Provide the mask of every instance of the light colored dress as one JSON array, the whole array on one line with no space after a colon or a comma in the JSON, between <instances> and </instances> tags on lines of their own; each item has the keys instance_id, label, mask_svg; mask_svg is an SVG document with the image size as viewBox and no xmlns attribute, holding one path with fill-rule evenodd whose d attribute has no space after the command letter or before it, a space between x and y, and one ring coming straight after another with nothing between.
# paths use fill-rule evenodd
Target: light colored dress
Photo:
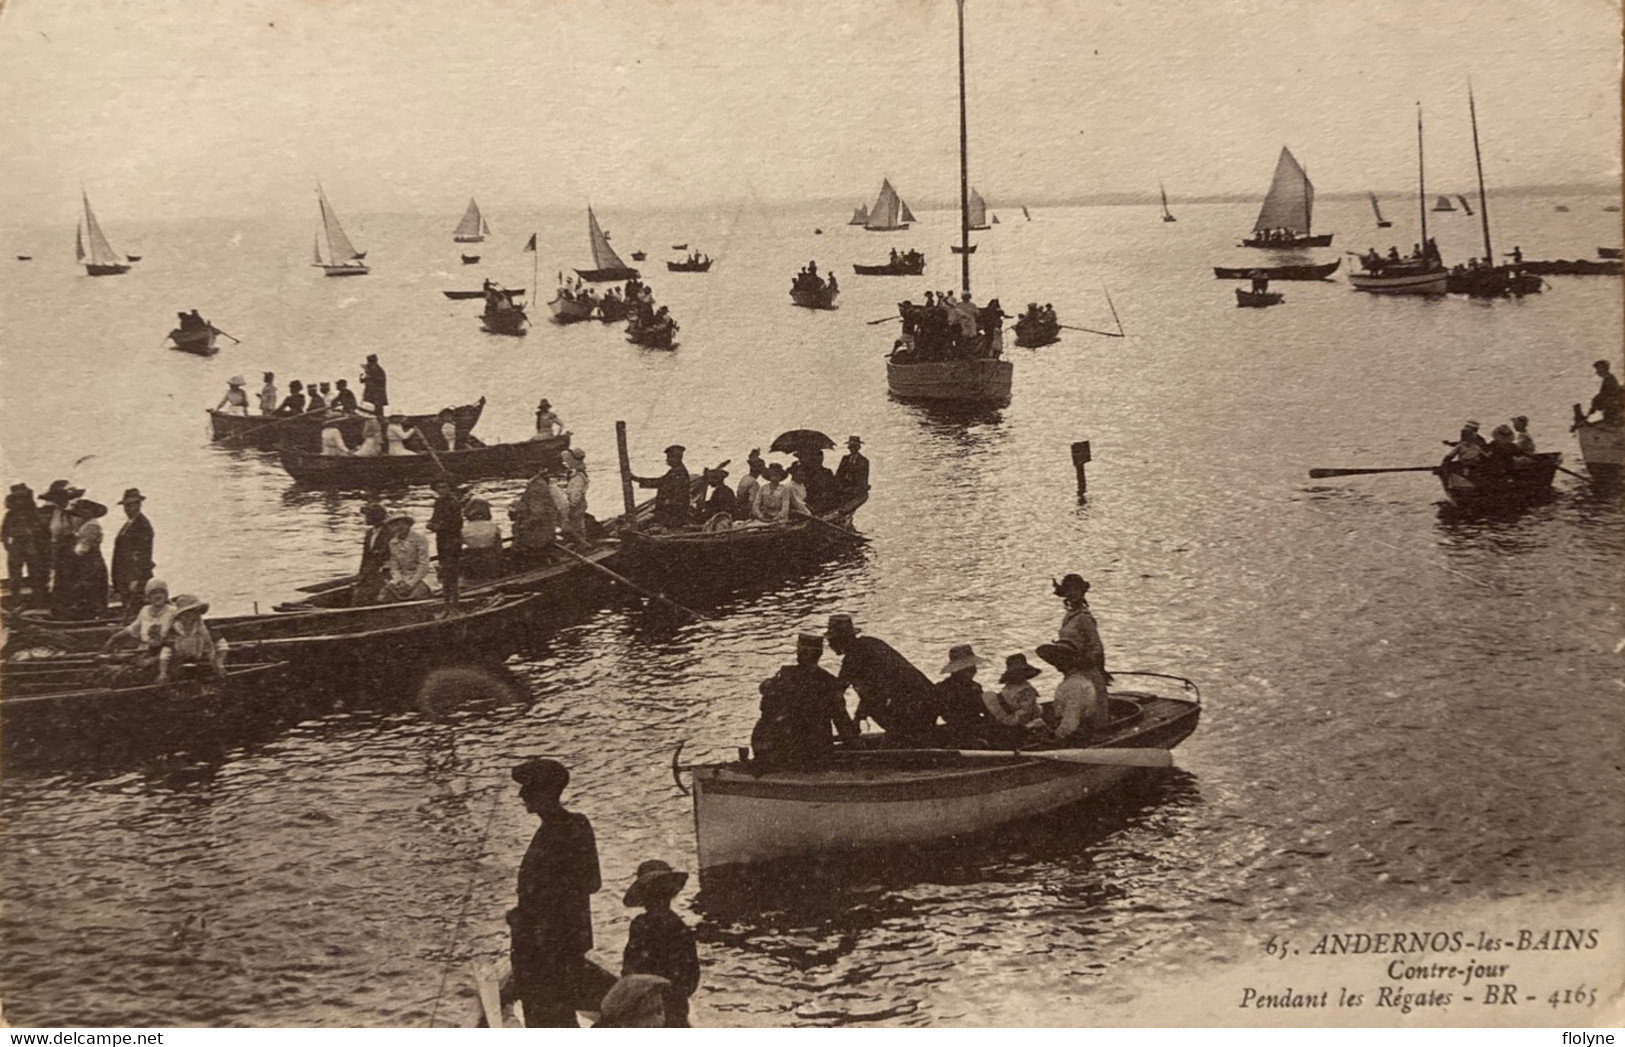
<instances>
[{"instance_id":1,"label":"light colored dress","mask_svg":"<svg viewBox=\"0 0 1625 1047\"><path fill-rule=\"evenodd\" d=\"M321 435L321 454L325 456L352 456L353 452L348 448L338 427L332 426L323 429Z\"/></svg>"},{"instance_id":2,"label":"light colored dress","mask_svg":"<svg viewBox=\"0 0 1625 1047\"><path fill-rule=\"evenodd\" d=\"M768 523L782 522L789 519L793 511L802 515L810 515L804 500L790 484L770 482L758 490L753 509L753 514L756 519Z\"/></svg>"},{"instance_id":3,"label":"light colored dress","mask_svg":"<svg viewBox=\"0 0 1625 1047\"><path fill-rule=\"evenodd\" d=\"M572 464L571 471L565 486L566 502L564 521L564 527L578 542L585 543L587 538L585 521L589 483L589 477L585 467L579 464Z\"/></svg>"},{"instance_id":4,"label":"light colored dress","mask_svg":"<svg viewBox=\"0 0 1625 1047\"><path fill-rule=\"evenodd\" d=\"M1090 736L1105 730L1108 724L1108 715L1105 703L1086 672L1073 672L1064 677L1057 686L1054 696L1054 708L1059 720L1054 734L1058 741L1086 742Z\"/></svg>"},{"instance_id":5,"label":"light colored dress","mask_svg":"<svg viewBox=\"0 0 1625 1047\"><path fill-rule=\"evenodd\" d=\"M382 452L382 433L379 421L374 417L369 416L363 419L362 440L357 449L353 452L354 456L363 457L379 456Z\"/></svg>"},{"instance_id":6,"label":"light colored dress","mask_svg":"<svg viewBox=\"0 0 1625 1047\"><path fill-rule=\"evenodd\" d=\"M268 383L263 386L258 395L260 414L269 416L275 414L280 400L279 393L274 383Z\"/></svg>"},{"instance_id":7,"label":"light colored dress","mask_svg":"<svg viewBox=\"0 0 1625 1047\"><path fill-rule=\"evenodd\" d=\"M392 456L402 456L417 454L404 445L410 434L403 426L394 423L390 423L387 430L388 454Z\"/></svg>"},{"instance_id":8,"label":"light colored dress","mask_svg":"<svg viewBox=\"0 0 1625 1047\"><path fill-rule=\"evenodd\" d=\"M412 530L403 537L390 542L390 561L386 569L385 600L393 601L425 598L429 595L433 572L427 539L419 532Z\"/></svg>"},{"instance_id":9,"label":"light colored dress","mask_svg":"<svg viewBox=\"0 0 1625 1047\"><path fill-rule=\"evenodd\" d=\"M1038 693L1029 680L1005 684L999 691L984 691L984 703L989 714L997 724L1008 727L1022 727L1041 719Z\"/></svg>"}]
</instances>

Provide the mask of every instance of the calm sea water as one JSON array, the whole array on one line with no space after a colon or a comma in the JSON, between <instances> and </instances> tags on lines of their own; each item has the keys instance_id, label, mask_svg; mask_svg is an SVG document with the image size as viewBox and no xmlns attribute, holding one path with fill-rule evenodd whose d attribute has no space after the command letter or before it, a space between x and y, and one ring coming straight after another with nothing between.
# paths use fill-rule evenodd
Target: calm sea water
<instances>
[{"instance_id":1,"label":"calm sea water","mask_svg":"<svg viewBox=\"0 0 1625 1047\"><path fill-rule=\"evenodd\" d=\"M805 869L747 892L687 891L679 904L699 932L705 972L695 1014L701 1024L1082 1024L1125 1011L1156 977L1222 968L1275 930L1363 910L1401 920L1430 906L1618 886L1625 794L1617 764L1623 522L1619 508L1561 475L1556 501L1507 520L1456 520L1424 473L1310 482L1309 467L1431 464L1462 421L1527 414L1541 447L1569 452L1568 405L1595 391L1589 363L1621 346L1620 281L1554 278L1547 294L1517 302L1371 299L1343 283L1285 284L1283 307L1241 311L1208 266L1257 260L1232 244L1253 218L1251 206L1181 207L1169 226L1147 208L1005 210L975 256L977 299L1053 302L1066 324L1112 329L1108 290L1128 334L1114 340L1068 331L1057 346L1019 351L1011 406L960 418L888 401L882 360L897 299L957 284L951 216L934 213L900 236L868 234L815 211L600 215L621 251L648 250L650 282L683 325L676 353L640 351L615 327L538 324L524 340L482 334L475 304L444 301L441 288L534 283L524 238L539 229L541 278L588 259L584 215L495 215L483 266L460 266L449 233L458 216L369 216L334 201L375 270L362 280L326 280L308 266L308 219L143 225L111 198L96 202L114 245L145 258L129 276L91 280L73 266L66 230L12 231L0 286L0 459L7 482L70 478L109 504L129 485L148 493L161 577L233 614L291 597L294 586L350 570L360 537L353 500L296 490L272 458L209 447L203 417L231 376L353 380L367 352L386 364L393 403L421 411L486 395L485 439L524 436L536 398L548 395L589 455L596 512L616 511L613 422L629 422L636 468L654 472L667 442L686 443L692 465L734 461L789 427L864 435L876 490L856 521L873 542L810 573L711 606L712 620L688 624L624 605L582 615L508 664L521 692L501 701L454 688L427 700L328 706L304 719L161 746L64 751L7 769L0 790L0 971L14 1023L419 1025L460 1021L471 999L466 964L502 954L515 868L532 829L506 773L520 755L550 752L574 768L570 802L596 823L607 888L595 901L599 958L616 963L629 917L618 895L644 857L693 868L692 817L667 768L673 746L719 755L748 740L758 682L791 656L794 634L842 610L934 672L956 642L997 657L1050 639L1059 620L1050 576L1085 573L1113 665L1193 676L1207 699L1202 728L1177 753L1180 770L1092 814L1065 813L970 843ZM1588 257L1620 236L1602 198L1498 203L1498 242L1530 257ZM205 361L159 348L177 311L194 307L242 341ZM1343 250L1414 241L1400 213L1392 242L1372 229L1364 203L1326 202L1319 217ZM843 274L840 310L811 314L788 305L788 279L809 257ZM925 279L863 279L845 274L894 245L928 253ZM1448 260L1476 249L1476 221L1455 214L1432 224ZM705 276L660 272L680 241L719 260ZM1068 444L1092 440L1088 503L1076 500Z\"/></svg>"}]
</instances>

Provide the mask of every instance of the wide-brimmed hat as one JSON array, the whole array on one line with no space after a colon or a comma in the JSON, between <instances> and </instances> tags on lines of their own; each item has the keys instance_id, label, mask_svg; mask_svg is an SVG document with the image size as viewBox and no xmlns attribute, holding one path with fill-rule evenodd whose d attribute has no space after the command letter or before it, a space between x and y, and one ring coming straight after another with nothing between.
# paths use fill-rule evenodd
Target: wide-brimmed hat
<instances>
[{"instance_id":1,"label":"wide-brimmed hat","mask_svg":"<svg viewBox=\"0 0 1625 1047\"><path fill-rule=\"evenodd\" d=\"M125 505L132 502L139 503L144 502L145 498L138 488L131 487L125 491L118 504Z\"/></svg>"},{"instance_id":2,"label":"wide-brimmed hat","mask_svg":"<svg viewBox=\"0 0 1625 1047\"><path fill-rule=\"evenodd\" d=\"M582 449L578 447L568 449L567 453L579 461L584 461L586 457L586 452Z\"/></svg>"},{"instance_id":3,"label":"wide-brimmed hat","mask_svg":"<svg viewBox=\"0 0 1625 1047\"><path fill-rule=\"evenodd\" d=\"M1052 581L1052 587L1055 595L1064 598L1082 598L1086 596L1091 587L1090 583L1079 574L1071 573L1066 575L1058 582Z\"/></svg>"},{"instance_id":4,"label":"wide-brimmed hat","mask_svg":"<svg viewBox=\"0 0 1625 1047\"><path fill-rule=\"evenodd\" d=\"M634 881L624 894L623 902L626 907L638 907L647 904L646 900L651 893L657 896L663 894L669 897L675 896L687 882L688 872L675 870L664 860L653 859L642 862L639 866Z\"/></svg>"},{"instance_id":5,"label":"wide-brimmed hat","mask_svg":"<svg viewBox=\"0 0 1625 1047\"><path fill-rule=\"evenodd\" d=\"M659 1028L665 1025L667 999L673 984L667 979L653 974L628 974L617 980L605 994L600 1004L600 1016L593 1028Z\"/></svg>"},{"instance_id":6,"label":"wide-brimmed hat","mask_svg":"<svg viewBox=\"0 0 1625 1047\"><path fill-rule=\"evenodd\" d=\"M156 591L162 591L167 594L170 588L167 582L153 577L146 582L143 591L145 595L150 595Z\"/></svg>"},{"instance_id":7,"label":"wide-brimmed hat","mask_svg":"<svg viewBox=\"0 0 1625 1047\"><path fill-rule=\"evenodd\" d=\"M859 631L855 625L852 616L842 613L829 616L825 635L826 639L835 636L854 637L858 635Z\"/></svg>"},{"instance_id":8,"label":"wide-brimmed hat","mask_svg":"<svg viewBox=\"0 0 1625 1047\"><path fill-rule=\"evenodd\" d=\"M786 468L777 462L768 464L765 471L765 475L770 479L782 480L787 476Z\"/></svg>"},{"instance_id":9,"label":"wide-brimmed hat","mask_svg":"<svg viewBox=\"0 0 1625 1047\"><path fill-rule=\"evenodd\" d=\"M1006 668L999 679L999 683L1008 683L1029 680L1041 674L1042 670L1030 664L1027 660L1023 652L1007 656L1006 663Z\"/></svg>"},{"instance_id":10,"label":"wide-brimmed hat","mask_svg":"<svg viewBox=\"0 0 1625 1047\"><path fill-rule=\"evenodd\" d=\"M987 664L987 659L978 656L974 653L972 645L968 644L953 645L949 650L948 662L939 672L944 675L950 674L964 669L977 667Z\"/></svg>"},{"instance_id":11,"label":"wide-brimmed hat","mask_svg":"<svg viewBox=\"0 0 1625 1047\"><path fill-rule=\"evenodd\" d=\"M849 447L854 447L861 446L863 442L859 436L855 435L850 435L847 442Z\"/></svg>"},{"instance_id":12,"label":"wide-brimmed hat","mask_svg":"<svg viewBox=\"0 0 1625 1047\"><path fill-rule=\"evenodd\" d=\"M66 506L66 511L73 515L82 516L88 519L97 519L107 514L107 507L98 502L80 497L75 499Z\"/></svg>"},{"instance_id":13,"label":"wide-brimmed hat","mask_svg":"<svg viewBox=\"0 0 1625 1047\"><path fill-rule=\"evenodd\" d=\"M246 385L246 379L242 376L238 375L228 379L228 386L233 387L241 387Z\"/></svg>"},{"instance_id":14,"label":"wide-brimmed hat","mask_svg":"<svg viewBox=\"0 0 1625 1047\"><path fill-rule=\"evenodd\" d=\"M556 760L538 757L526 760L514 767L511 773L512 779L522 787L539 787L550 791L561 792L569 783L570 775L566 766Z\"/></svg>"},{"instance_id":15,"label":"wide-brimmed hat","mask_svg":"<svg viewBox=\"0 0 1625 1047\"><path fill-rule=\"evenodd\" d=\"M200 614L205 613L209 610L209 603L192 594L182 594L174 599L175 613L177 617L183 614L195 612Z\"/></svg>"},{"instance_id":16,"label":"wide-brimmed hat","mask_svg":"<svg viewBox=\"0 0 1625 1047\"><path fill-rule=\"evenodd\" d=\"M404 521L409 524L415 524L415 517L409 513L401 512L397 512L388 516L385 521L386 525Z\"/></svg>"},{"instance_id":17,"label":"wide-brimmed hat","mask_svg":"<svg viewBox=\"0 0 1625 1047\"><path fill-rule=\"evenodd\" d=\"M538 410L543 410L550 409L552 405L547 398L542 398L538 404Z\"/></svg>"},{"instance_id":18,"label":"wide-brimmed hat","mask_svg":"<svg viewBox=\"0 0 1625 1047\"><path fill-rule=\"evenodd\" d=\"M1070 640L1058 640L1053 643L1042 643L1038 645L1038 656L1064 673L1083 668L1083 649Z\"/></svg>"},{"instance_id":19,"label":"wide-brimmed hat","mask_svg":"<svg viewBox=\"0 0 1625 1047\"><path fill-rule=\"evenodd\" d=\"M57 479L53 481L46 491L39 496L40 500L56 503L60 507L84 495L84 489L71 486L68 480Z\"/></svg>"}]
</instances>

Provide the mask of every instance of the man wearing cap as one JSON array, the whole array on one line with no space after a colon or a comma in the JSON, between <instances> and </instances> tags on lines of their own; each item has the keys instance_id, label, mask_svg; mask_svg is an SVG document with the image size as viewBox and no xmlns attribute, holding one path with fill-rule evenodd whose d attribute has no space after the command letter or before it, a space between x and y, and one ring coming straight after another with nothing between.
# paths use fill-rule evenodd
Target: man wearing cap
<instances>
[{"instance_id":1,"label":"man wearing cap","mask_svg":"<svg viewBox=\"0 0 1625 1047\"><path fill-rule=\"evenodd\" d=\"M1099 695L1106 696L1110 677L1105 668L1104 649L1096 621L1086 599L1091 584L1077 574L1068 574L1058 583L1052 583L1054 594L1063 600L1065 611L1056 642L1073 644L1081 653L1083 665Z\"/></svg>"},{"instance_id":2,"label":"man wearing cap","mask_svg":"<svg viewBox=\"0 0 1625 1047\"><path fill-rule=\"evenodd\" d=\"M511 959L515 987L524 1007L527 1027L577 1027L577 1006L599 1002L583 998L593 993L591 970L585 955L593 946L591 897L602 885L594 832L586 816L565 809L560 798L569 781L569 771L558 761L535 757L520 764L511 771L526 809L541 821L522 860L517 877L517 906L508 913L512 944ZM600 998L608 986L596 990Z\"/></svg>"},{"instance_id":3,"label":"man wearing cap","mask_svg":"<svg viewBox=\"0 0 1625 1047\"><path fill-rule=\"evenodd\" d=\"M1625 426L1625 392L1618 378L1611 373L1611 365L1607 359L1598 359L1593 365L1595 372L1601 380L1601 385L1585 416L1588 420L1592 414L1601 413L1601 424L1611 426Z\"/></svg>"},{"instance_id":4,"label":"man wearing cap","mask_svg":"<svg viewBox=\"0 0 1625 1047\"><path fill-rule=\"evenodd\" d=\"M855 741L860 733L844 704L845 683L819 666L823 648L821 636L804 633L797 636L796 664L781 667L774 676L760 684L761 716L752 733L752 747L758 758L771 763L791 764L813 762L830 752L833 746L832 729L842 740Z\"/></svg>"},{"instance_id":5,"label":"man wearing cap","mask_svg":"<svg viewBox=\"0 0 1625 1047\"><path fill-rule=\"evenodd\" d=\"M835 476L839 487L846 498L854 498L861 494L867 494L869 487L870 462L860 451L862 444L860 436L852 435L847 442L848 452L839 462Z\"/></svg>"},{"instance_id":6,"label":"man wearing cap","mask_svg":"<svg viewBox=\"0 0 1625 1047\"><path fill-rule=\"evenodd\" d=\"M844 658L837 679L845 686L852 686L859 698L855 720L871 719L887 733L889 745L905 746L915 743L936 724L934 687L930 679L891 646L878 638L859 635L850 615L836 614L829 618L826 638L832 651Z\"/></svg>"},{"instance_id":7,"label":"man wearing cap","mask_svg":"<svg viewBox=\"0 0 1625 1047\"><path fill-rule=\"evenodd\" d=\"M653 514L655 523L670 529L681 528L690 522L690 502L692 487L690 475L683 463L684 446L674 444L664 449L668 471L662 476L657 478L631 477L641 488L657 490Z\"/></svg>"},{"instance_id":8,"label":"man wearing cap","mask_svg":"<svg viewBox=\"0 0 1625 1047\"><path fill-rule=\"evenodd\" d=\"M335 382L336 390L330 403L332 408L348 413L356 413L358 409L358 404L354 393L350 390L346 379L339 379Z\"/></svg>"},{"instance_id":9,"label":"man wearing cap","mask_svg":"<svg viewBox=\"0 0 1625 1047\"><path fill-rule=\"evenodd\" d=\"M153 576L155 565L153 561L154 529L142 510L144 497L137 487L126 490L120 501L127 518L115 537L110 568L113 589L128 614L134 615L145 601L145 585Z\"/></svg>"}]
</instances>

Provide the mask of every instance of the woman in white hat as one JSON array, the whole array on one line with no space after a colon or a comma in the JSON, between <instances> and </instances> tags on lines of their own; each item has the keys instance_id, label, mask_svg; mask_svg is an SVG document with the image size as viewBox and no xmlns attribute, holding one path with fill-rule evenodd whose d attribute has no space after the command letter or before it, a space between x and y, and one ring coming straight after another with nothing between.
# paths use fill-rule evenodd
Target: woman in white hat
<instances>
[{"instance_id":1,"label":"woman in white hat","mask_svg":"<svg viewBox=\"0 0 1625 1047\"><path fill-rule=\"evenodd\" d=\"M209 604L192 594L184 594L175 598L173 619L168 633L159 652L159 669L157 683L169 682L171 666L208 666L215 676L224 676L226 655L229 646L225 640L215 641L203 621L203 615L209 610Z\"/></svg>"},{"instance_id":2,"label":"woman in white hat","mask_svg":"<svg viewBox=\"0 0 1625 1047\"><path fill-rule=\"evenodd\" d=\"M381 602L394 602L427 598L431 595L430 578L433 571L427 540L422 533L414 531L415 517L406 513L397 513L386 519L386 526L391 533L390 548L390 561L387 568L386 580L381 593Z\"/></svg>"},{"instance_id":3,"label":"woman in white hat","mask_svg":"<svg viewBox=\"0 0 1625 1047\"><path fill-rule=\"evenodd\" d=\"M245 416L249 414L249 403L246 391L246 382L243 376L233 376L228 381L228 388L222 399L215 409L217 412Z\"/></svg>"}]
</instances>

